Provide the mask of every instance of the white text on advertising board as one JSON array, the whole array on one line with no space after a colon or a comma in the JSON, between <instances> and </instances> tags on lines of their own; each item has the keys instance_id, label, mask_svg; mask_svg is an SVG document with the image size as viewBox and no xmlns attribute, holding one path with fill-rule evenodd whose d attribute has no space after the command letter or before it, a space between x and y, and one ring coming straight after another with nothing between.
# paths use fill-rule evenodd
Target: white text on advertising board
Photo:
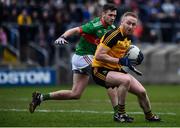
<instances>
[{"instance_id":1,"label":"white text on advertising board","mask_svg":"<svg viewBox=\"0 0 180 128\"><path fill-rule=\"evenodd\" d=\"M51 80L51 76L49 72L37 72L33 71L25 72L21 71L23 72L19 72L13 71L15 72L0 72L0 84L16 84L20 83L25 84L23 83L38 84L43 83L45 84L50 82Z\"/></svg>"}]
</instances>

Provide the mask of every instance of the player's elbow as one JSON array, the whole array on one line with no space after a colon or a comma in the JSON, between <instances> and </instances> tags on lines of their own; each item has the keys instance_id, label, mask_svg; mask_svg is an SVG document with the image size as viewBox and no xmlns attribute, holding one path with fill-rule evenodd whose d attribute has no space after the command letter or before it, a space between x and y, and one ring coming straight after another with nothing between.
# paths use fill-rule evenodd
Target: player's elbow
<instances>
[{"instance_id":1,"label":"player's elbow","mask_svg":"<svg viewBox=\"0 0 180 128\"><path fill-rule=\"evenodd\" d=\"M101 47L96 51L95 58L97 61L102 61L106 60L107 54L106 50L103 49L103 47Z\"/></svg>"},{"instance_id":2,"label":"player's elbow","mask_svg":"<svg viewBox=\"0 0 180 128\"><path fill-rule=\"evenodd\" d=\"M75 27L74 29L75 33L80 34L82 32L82 28L78 27Z\"/></svg>"}]
</instances>

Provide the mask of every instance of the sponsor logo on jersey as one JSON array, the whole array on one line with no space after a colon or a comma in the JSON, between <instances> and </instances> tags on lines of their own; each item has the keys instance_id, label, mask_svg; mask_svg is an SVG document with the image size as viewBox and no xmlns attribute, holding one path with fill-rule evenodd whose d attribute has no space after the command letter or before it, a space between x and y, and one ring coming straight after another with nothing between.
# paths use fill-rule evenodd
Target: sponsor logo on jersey
<instances>
[{"instance_id":1,"label":"sponsor logo on jersey","mask_svg":"<svg viewBox=\"0 0 180 128\"><path fill-rule=\"evenodd\" d=\"M103 32L100 30L98 30L99 35L101 33Z\"/></svg>"}]
</instances>

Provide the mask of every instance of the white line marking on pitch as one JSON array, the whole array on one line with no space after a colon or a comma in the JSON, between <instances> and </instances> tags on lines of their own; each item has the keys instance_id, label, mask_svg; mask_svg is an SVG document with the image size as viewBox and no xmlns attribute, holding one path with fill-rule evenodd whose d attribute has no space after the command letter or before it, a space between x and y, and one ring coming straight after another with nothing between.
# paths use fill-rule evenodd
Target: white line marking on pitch
<instances>
[{"instance_id":1,"label":"white line marking on pitch","mask_svg":"<svg viewBox=\"0 0 180 128\"><path fill-rule=\"evenodd\" d=\"M40 110L36 110L36 112L40 112L49 113L53 112L58 113L56 112L65 113L85 113L100 114L111 114L114 112L112 111L100 111L86 110L52 110L42 109L38 109ZM28 112L28 110L26 109L0 109L0 111L7 111L22 112ZM170 112L164 112L166 113L161 112L157 112L156 114L161 115L174 115L172 116L176 115L176 113ZM137 115L142 115L145 113L141 112L127 112L128 114Z\"/></svg>"}]
</instances>

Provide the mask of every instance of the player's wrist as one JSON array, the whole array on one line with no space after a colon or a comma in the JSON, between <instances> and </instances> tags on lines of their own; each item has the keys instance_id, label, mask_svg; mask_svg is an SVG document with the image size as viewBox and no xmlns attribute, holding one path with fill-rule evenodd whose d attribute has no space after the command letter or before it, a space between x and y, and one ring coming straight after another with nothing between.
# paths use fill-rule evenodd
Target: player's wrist
<instances>
[{"instance_id":1,"label":"player's wrist","mask_svg":"<svg viewBox=\"0 0 180 128\"><path fill-rule=\"evenodd\" d=\"M63 34L62 36L59 37L62 38L66 40L67 40L67 36L66 38Z\"/></svg>"},{"instance_id":2,"label":"player's wrist","mask_svg":"<svg viewBox=\"0 0 180 128\"><path fill-rule=\"evenodd\" d=\"M127 64L128 59L127 61L128 58L127 57L121 57L123 58L119 58L118 64L126 66Z\"/></svg>"}]
</instances>

